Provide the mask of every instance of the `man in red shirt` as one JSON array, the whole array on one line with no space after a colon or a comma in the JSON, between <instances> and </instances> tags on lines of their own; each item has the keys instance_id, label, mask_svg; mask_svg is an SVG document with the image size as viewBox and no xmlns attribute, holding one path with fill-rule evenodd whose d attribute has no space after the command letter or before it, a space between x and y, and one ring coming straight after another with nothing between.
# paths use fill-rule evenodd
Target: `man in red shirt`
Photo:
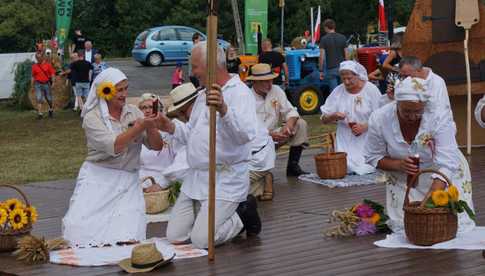
<instances>
[{"instance_id":1,"label":"man in red shirt","mask_svg":"<svg viewBox=\"0 0 485 276\"><path fill-rule=\"evenodd\" d=\"M37 102L38 119L42 119L43 115L41 111L41 107L43 102L45 98L49 106L48 114L51 119L53 116L53 104L51 88L51 82L53 82L56 72L52 65L44 60L43 54L36 54L37 63L32 65L32 78L31 83L34 88Z\"/></svg>"}]
</instances>

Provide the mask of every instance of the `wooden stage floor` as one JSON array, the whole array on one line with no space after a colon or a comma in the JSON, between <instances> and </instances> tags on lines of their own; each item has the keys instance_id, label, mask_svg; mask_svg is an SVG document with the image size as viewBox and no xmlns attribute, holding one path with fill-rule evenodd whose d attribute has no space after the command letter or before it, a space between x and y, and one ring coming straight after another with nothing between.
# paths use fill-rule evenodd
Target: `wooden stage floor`
<instances>
[{"instance_id":1,"label":"wooden stage floor","mask_svg":"<svg viewBox=\"0 0 485 276\"><path fill-rule=\"evenodd\" d=\"M206 257L174 261L172 265L153 271L148 275L336 275L441 275L485 275L485 262L481 251L384 249L374 246L373 242L384 237L383 235L358 238L336 239L324 239L321 231L326 225L326 215L334 209L348 207L364 198L385 202L384 185L375 185L332 189L308 183L302 183L285 177L286 156L279 156L275 173L275 197L273 202L259 203L259 209L263 222L263 230L259 237L251 239L239 238L216 249L216 263L208 264ZM21 186L40 213L40 218L35 226L34 234L51 238L61 235L61 218L65 214L74 185L73 180L29 184ZM0 254L0 273L11 273L17 275L125 275L117 266L95 267L74 267L49 264L29 266L23 265L7 254ZM485 149L474 149L470 164L472 171L474 201L479 225L485 225L485 182ZM165 224L150 224L149 229L149 236L165 236ZM313 151L304 152L303 167L314 172ZM0 201L12 195L6 188L0 191Z\"/></svg>"}]
</instances>

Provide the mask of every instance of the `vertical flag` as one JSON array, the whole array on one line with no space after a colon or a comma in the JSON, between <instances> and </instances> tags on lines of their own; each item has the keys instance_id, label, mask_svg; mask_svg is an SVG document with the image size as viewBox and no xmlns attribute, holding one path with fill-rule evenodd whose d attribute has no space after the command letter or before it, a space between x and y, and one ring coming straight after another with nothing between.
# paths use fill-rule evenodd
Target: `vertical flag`
<instances>
[{"instance_id":1,"label":"vertical flag","mask_svg":"<svg viewBox=\"0 0 485 276\"><path fill-rule=\"evenodd\" d=\"M315 24L314 34L312 38L312 44L314 44L319 41L320 37L320 33L321 17L321 9L319 5L318 10L317 18Z\"/></svg>"},{"instance_id":2,"label":"vertical flag","mask_svg":"<svg viewBox=\"0 0 485 276\"><path fill-rule=\"evenodd\" d=\"M56 0L56 35L59 49L63 49L65 41L67 38L69 32L71 21L72 14L73 10L73 4L74 0Z\"/></svg>"},{"instance_id":3,"label":"vertical flag","mask_svg":"<svg viewBox=\"0 0 485 276\"><path fill-rule=\"evenodd\" d=\"M244 0L245 6L245 28L244 26L245 34L246 52L256 55L258 52L258 30L260 30L263 39L267 36L268 14L268 0Z\"/></svg>"},{"instance_id":4,"label":"vertical flag","mask_svg":"<svg viewBox=\"0 0 485 276\"><path fill-rule=\"evenodd\" d=\"M379 32L387 32L387 20L385 14L384 0L379 0L378 12L379 22Z\"/></svg>"}]
</instances>

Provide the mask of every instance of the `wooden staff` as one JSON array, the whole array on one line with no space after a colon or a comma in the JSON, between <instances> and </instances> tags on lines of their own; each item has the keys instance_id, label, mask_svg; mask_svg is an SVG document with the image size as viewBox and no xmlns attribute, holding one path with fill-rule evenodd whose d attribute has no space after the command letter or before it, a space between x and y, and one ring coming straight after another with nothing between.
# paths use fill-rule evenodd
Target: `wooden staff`
<instances>
[{"instance_id":1,"label":"wooden staff","mask_svg":"<svg viewBox=\"0 0 485 276\"><path fill-rule=\"evenodd\" d=\"M214 240L215 230L215 210L216 160L216 108L213 106L209 106L210 112L209 157L209 199L208 206L209 210L208 215L208 258L209 262L214 262L215 258ZM211 88L212 84L216 82L217 50L217 0L208 0L207 36L207 77L205 86L207 93Z\"/></svg>"}]
</instances>

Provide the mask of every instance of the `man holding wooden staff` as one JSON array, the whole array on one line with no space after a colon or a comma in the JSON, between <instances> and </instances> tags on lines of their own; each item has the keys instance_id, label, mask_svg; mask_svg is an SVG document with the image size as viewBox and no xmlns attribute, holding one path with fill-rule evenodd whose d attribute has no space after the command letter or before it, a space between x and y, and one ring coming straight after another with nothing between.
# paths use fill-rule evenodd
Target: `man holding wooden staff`
<instances>
[{"instance_id":1,"label":"man holding wooden staff","mask_svg":"<svg viewBox=\"0 0 485 276\"><path fill-rule=\"evenodd\" d=\"M209 158L209 106L213 106L217 109L216 163L215 244L221 244L233 238L245 230L247 235L257 235L261 229L261 222L258 214L256 201L253 196L248 196L249 182L248 162L251 156L251 141L255 138L257 121L254 98L249 89L236 75L232 76L226 70L224 49L218 48L217 55L216 83L212 85L211 90L200 93L195 101L189 121L185 124L178 121L171 121L165 117L160 127L163 131L170 133L181 143L187 145L187 160L190 168L182 186L180 195L173 208L167 231L167 238L173 243L184 243L190 240L197 248L208 248L208 190ZM206 67L207 43L201 42L193 48L191 58L193 75L202 83L206 83L207 73Z\"/></svg>"}]
</instances>

